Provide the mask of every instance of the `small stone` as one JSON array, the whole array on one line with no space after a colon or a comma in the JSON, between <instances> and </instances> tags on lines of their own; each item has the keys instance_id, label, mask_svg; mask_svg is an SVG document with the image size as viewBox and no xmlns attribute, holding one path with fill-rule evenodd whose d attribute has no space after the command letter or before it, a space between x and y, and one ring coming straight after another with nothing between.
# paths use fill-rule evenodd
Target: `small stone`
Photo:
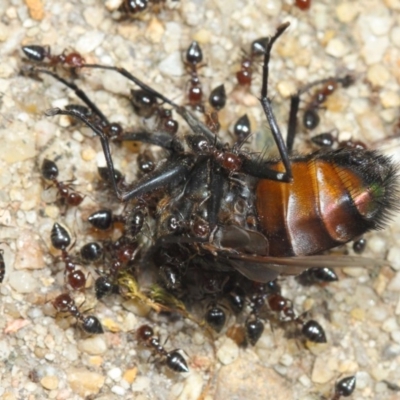
<instances>
[{"instance_id":1,"label":"small stone","mask_svg":"<svg viewBox=\"0 0 400 400\"><path fill-rule=\"evenodd\" d=\"M137 368L135 367L136 368L132 368L125 371L122 377L122 379L131 384L133 383L137 375Z\"/></svg>"},{"instance_id":2,"label":"small stone","mask_svg":"<svg viewBox=\"0 0 400 400\"><path fill-rule=\"evenodd\" d=\"M90 148L84 148L81 153L81 156L84 161L91 161L96 158L96 153L93 148L89 147Z\"/></svg>"},{"instance_id":3,"label":"small stone","mask_svg":"<svg viewBox=\"0 0 400 400\"><path fill-rule=\"evenodd\" d=\"M182 61L181 54L179 51L176 51L167 56L164 60L159 63L158 67L160 72L166 76L179 77L183 75L185 73Z\"/></svg>"},{"instance_id":4,"label":"small stone","mask_svg":"<svg viewBox=\"0 0 400 400\"><path fill-rule=\"evenodd\" d=\"M336 14L340 22L344 23L348 23L352 22L359 13L360 12L360 8L357 3L351 2L343 2L336 7Z\"/></svg>"},{"instance_id":5,"label":"small stone","mask_svg":"<svg viewBox=\"0 0 400 400\"><path fill-rule=\"evenodd\" d=\"M237 345L234 341L229 338L226 338L222 345L218 350L217 353L217 357L220 362L225 365L228 365L235 361L238 357L239 353L239 349Z\"/></svg>"},{"instance_id":6,"label":"small stone","mask_svg":"<svg viewBox=\"0 0 400 400\"><path fill-rule=\"evenodd\" d=\"M83 368L72 368L67 370L67 379L70 386L73 391L82 397L86 397L97 394L103 386L105 381L105 377L100 374L93 372Z\"/></svg>"},{"instance_id":7,"label":"small stone","mask_svg":"<svg viewBox=\"0 0 400 400\"><path fill-rule=\"evenodd\" d=\"M329 41L325 49L327 53L328 54L336 58L341 58L345 56L345 55L349 53L350 49L347 43L345 43L342 39L335 37Z\"/></svg>"},{"instance_id":8,"label":"small stone","mask_svg":"<svg viewBox=\"0 0 400 400\"><path fill-rule=\"evenodd\" d=\"M283 98L288 98L294 94L297 90L297 88L293 81L282 81L278 83L277 88L278 91Z\"/></svg>"},{"instance_id":9,"label":"small stone","mask_svg":"<svg viewBox=\"0 0 400 400\"><path fill-rule=\"evenodd\" d=\"M43 251L39 241L37 241L33 231L21 230L18 237L17 246L18 250L16 256L14 267L16 270L33 269L41 269L45 267L43 260Z\"/></svg>"},{"instance_id":10,"label":"small stone","mask_svg":"<svg viewBox=\"0 0 400 400\"><path fill-rule=\"evenodd\" d=\"M98 335L93 337L92 337L79 341L78 346L78 348L82 351L91 355L97 355L105 353L107 350L107 345L103 336Z\"/></svg>"},{"instance_id":11,"label":"small stone","mask_svg":"<svg viewBox=\"0 0 400 400\"><path fill-rule=\"evenodd\" d=\"M94 30L95 31L90 31L85 33L81 36L79 37L77 43L76 41L75 47L76 51L82 54L86 54L91 53L103 42L105 35L104 33L100 31Z\"/></svg>"},{"instance_id":12,"label":"small stone","mask_svg":"<svg viewBox=\"0 0 400 400\"><path fill-rule=\"evenodd\" d=\"M42 20L44 17L44 6L42 0L25 0L25 3L29 11L29 14L33 20Z\"/></svg>"},{"instance_id":13,"label":"small stone","mask_svg":"<svg viewBox=\"0 0 400 400\"><path fill-rule=\"evenodd\" d=\"M396 318L392 317L384 321L381 327L381 329L385 331L386 332L390 333L396 330L398 330L399 326L397 322Z\"/></svg>"},{"instance_id":14,"label":"small stone","mask_svg":"<svg viewBox=\"0 0 400 400\"><path fill-rule=\"evenodd\" d=\"M111 391L119 396L124 396L126 391L123 387L116 385L114 385L111 389Z\"/></svg>"},{"instance_id":15,"label":"small stone","mask_svg":"<svg viewBox=\"0 0 400 400\"><path fill-rule=\"evenodd\" d=\"M379 64L373 64L368 68L367 77L370 83L374 86L384 86L388 80L390 76L388 71L383 65Z\"/></svg>"},{"instance_id":16,"label":"small stone","mask_svg":"<svg viewBox=\"0 0 400 400\"><path fill-rule=\"evenodd\" d=\"M90 7L90 6L84 8L83 15L87 23L94 28L96 28L100 25L103 20L103 14L104 16L103 10L99 7Z\"/></svg>"},{"instance_id":17,"label":"small stone","mask_svg":"<svg viewBox=\"0 0 400 400\"><path fill-rule=\"evenodd\" d=\"M188 378L185 380L183 389L179 396L178 395L178 400L195 400L200 398L202 393L203 383L203 379L200 374L192 371Z\"/></svg>"},{"instance_id":18,"label":"small stone","mask_svg":"<svg viewBox=\"0 0 400 400\"><path fill-rule=\"evenodd\" d=\"M151 381L149 377L142 376L138 376L131 386L131 390L134 392L142 392L148 390L151 384Z\"/></svg>"},{"instance_id":19,"label":"small stone","mask_svg":"<svg viewBox=\"0 0 400 400\"><path fill-rule=\"evenodd\" d=\"M38 288L38 284L39 284L38 280L33 277L31 273L24 270L25 271L14 271L9 274L9 283L12 288L19 293L23 293L23 294L35 292Z\"/></svg>"},{"instance_id":20,"label":"small stone","mask_svg":"<svg viewBox=\"0 0 400 400\"><path fill-rule=\"evenodd\" d=\"M326 357L320 356L316 358L313 369L311 379L314 383L324 384L332 380L335 376L335 372L329 368L329 364L327 361Z\"/></svg>"},{"instance_id":21,"label":"small stone","mask_svg":"<svg viewBox=\"0 0 400 400\"><path fill-rule=\"evenodd\" d=\"M355 319L360 321L364 321L365 319L365 310L360 308L356 308L352 310L351 309L350 315Z\"/></svg>"},{"instance_id":22,"label":"small stone","mask_svg":"<svg viewBox=\"0 0 400 400\"><path fill-rule=\"evenodd\" d=\"M387 90L380 93L380 98L382 106L386 108L396 107L397 109L400 105L400 98L398 94L394 91Z\"/></svg>"},{"instance_id":23,"label":"small stone","mask_svg":"<svg viewBox=\"0 0 400 400\"><path fill-rule=\"evenodd\" d=\"M396 47L400 48L400 27L395 25L391 31L390 36L391 41Z\"/></svg>"},{"instance_id":24,"label":"small stone","mask_svg":"<svg viewBox=\"0 0 400 400\"><path fill-rule=\"evenodd\" d=\"M391 337L396 343L400 343L400 331L398 330L399 331L395 331L391 333Z\"/></svg>"},{"instance_id":25,"label":"small stone","mask_svg":"<svg viewBox=\"0 0 400 400\"><path fill-rule=\"evenodd\" d=\"M54 390L58 388L59 382L58 378L55 376L44 376L40 381L41 384L45 389L50 390Z\"/></svg>"},{"instance_id":26,"label":"small stone","mask_svg":"<svg viewBox=\"0 0 400 400\"><path fill-rule=\"evenodd\" d=\"M108 371L107 374L110 378L117 382L121 379L122 373L121 369L116 367Z\"/></svg>"},{"instance_id":27,"label":"small stone","mask_svg":"<svg viewBox=\"0 0 400 400\"><path fill-rule=\"evenodd\" d=\"M163 37L165 29L163 24L162 24L158 18L153 17L150 21L147 28L145 35L147 39L149 39L150 42L155 43L160 43Z\"/></svg>"},{"instance_id":28,"label":"small stone","mask_svg":"<svg viewBox=\"0 0 400 400\"><path fill-rule=\"evenodd\" d=\"M387 289L390 291L400 292L400 271L396 273L396 274L389 283Z\"/></svg>"},{"instance_id":29,"label":"small stone","mask_svg":"<svg viewBox=\"0 0 400 400\"><path fill-rule=\"evenodd\" d=\"M293 361L294 361L292 356L289 354L283 354L280 360L280 363L284 365L284 366L288 366L292 365Z\"/></svg>"},{"instance_id":30,"label":"small stone","mask_svg":"<svg viewBox=\"0 0 400 400\"><path fill-rule=\"evenodd\" d=\"M299 377L299 381L304 387L308 388L311 387L312 383L310 379L307 375L302 375Z\"/></svg>"}]
</instances>

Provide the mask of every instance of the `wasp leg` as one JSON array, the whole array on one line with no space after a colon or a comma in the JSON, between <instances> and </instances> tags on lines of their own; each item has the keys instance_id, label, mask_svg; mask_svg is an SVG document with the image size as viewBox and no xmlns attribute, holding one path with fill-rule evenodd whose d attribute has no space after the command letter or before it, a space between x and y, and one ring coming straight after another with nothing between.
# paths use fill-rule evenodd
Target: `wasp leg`
<instances>
[{"instance_id":1,"label":"wasp leg","mask_svg":"<svg viewBox=\"0 0 400 400\"><path fill-rule=\"evenodd\" d=\"M107 124L110 124L107 118L95 104L86 94L83 90L78 87L75 83L68 81L61 77L56 73L49 70L42 68L38 68L32 67L30 72L41 73L49 75L69 88L74 91L78 98L82 100L89 108L92 112L98 116L101 120Z\"/></svg>"},{"instance_id":2,"label":"wasp leg","mask_svg":"<svg viewBox=\"0 0 400 400\"><path fill-rule=\"evenodd\" d=\"M289 26L289 23L284 23L277 28L275 35L270 38L264 56L263 75L260 101L265 114L280 155L286 172L275 172L275 178L268 177L268 179L272 179L284 182L290 182L292 178L292 174L290 161L288 152L286 147L280 130L275 118L272 108L271 102L268 96L268 87L269 65L270 58L272 47L275 42Z\"/></svg>"},{"instance_id":3,"label":"wasp leg","mask_svg":"<svg viewBox=\"0 0 400 400\"><path fill-rule=\"evenodd\" d=\"M318 80L312 82L304 86L297 91L297 93L291 96L290 110L289 115L287 135L286 145L288 153L291 154L293 149L294 140L297 128L297 118L299 109L300 101L301 96L316 86L328 83L333 81L336 82L341 83L343 87L348 87L352 82L352 78L348 75L341 78L332 77Z\"/></svg>"}]
</instances>

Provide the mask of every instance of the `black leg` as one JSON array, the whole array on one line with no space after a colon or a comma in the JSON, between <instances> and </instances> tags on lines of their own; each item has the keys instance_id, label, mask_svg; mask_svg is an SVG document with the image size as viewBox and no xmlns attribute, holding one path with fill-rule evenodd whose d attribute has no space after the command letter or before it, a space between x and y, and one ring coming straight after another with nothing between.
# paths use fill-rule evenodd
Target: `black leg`
<instances>
[{"instance_id":1,"label":"black leg","mask_svg":"<svg viewBox=\"0 0 400 400\"><path fill-rule=\"evenodd\" d=\"M32 72L43 73L51 76L58 81L62 83L69 88L74 91L78 98L80 98L89 108L92 112L98 116L101 120L107 124L110 124L107 118L95 104L86 94L83 90L78 87L75 83L67 81L54 72L43 68L38 68L32 67Z\"/></svg>"},{"instance_id":2,"label":"black leg","mask_svg":"<svg viewBox=\"0 0 400 400\"><path fill-rule=\"evenodd\" d=\"M268 88L269 64L272 47L275 42L289 26L289 23L285 23L279 26L274 36L272 36L268 43L264 57L263 76L260 102L262 106L268 122L283 163L286 172L275 173L275 178L268 178L286 182L291 181L292 177L291 166L288 152L285 145L283 138L273 112L270 99L268 97Z\"/></svg>"}]
</instances>

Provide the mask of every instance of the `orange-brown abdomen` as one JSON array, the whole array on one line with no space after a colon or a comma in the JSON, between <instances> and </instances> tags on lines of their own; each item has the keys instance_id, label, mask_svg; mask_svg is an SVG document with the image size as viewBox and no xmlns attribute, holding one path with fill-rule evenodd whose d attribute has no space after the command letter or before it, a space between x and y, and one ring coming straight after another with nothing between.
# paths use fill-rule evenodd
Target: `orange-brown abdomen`
<instances>
[{"instance_id":1,"label":"orange-brown abdomen","mask_svg":"<svg viewBox=\"0 0 400 400\"><path fill-rule=\"evenodd\" d=\"M269 241L269 255L278 257L316 254L352 240L372 228L376 228L375 223L379 217L381 200L386 196L385 176L379 178L380 174L374 174L372 182L369 176L365 177L363 172L367 163L372 162L375 156L373 152L364 152L365 160L348 157L351 153L343 151L333 154L331 158L317 153L308 157L292 161L293 182L285 183L263 179L258 182L256 189L256 204L260 229ZM284 171L281 162L268 165L274 169ZM382 166L377 164L378 170Z\"/></svg>"}]
</instances>

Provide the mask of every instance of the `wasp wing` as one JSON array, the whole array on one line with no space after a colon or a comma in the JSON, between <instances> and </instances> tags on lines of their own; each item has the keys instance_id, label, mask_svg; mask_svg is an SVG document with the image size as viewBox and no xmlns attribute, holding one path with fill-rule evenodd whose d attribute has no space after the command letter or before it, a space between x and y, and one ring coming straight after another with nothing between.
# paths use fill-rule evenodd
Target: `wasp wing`
<instances>
[{"instance_id":1,"label":"wasp wing","mask_svg":"<svg viewBox=\"0 0 400 400\"><path fill-rule=\"evenodd\" d=\"M262 256L230 253L226 254L225 252L224 256L229 258L231 266L249 279L252 280L265 283L275 279L280 275L297 275L307 269L314 267L318 267L322 268L327 267L331 268L350 267L359 267L371 269L377 266L389 265L386 261L368 258L352 256L317 255L313 256L283 257L278 257Z\"/></svg>"}]
</instances>

